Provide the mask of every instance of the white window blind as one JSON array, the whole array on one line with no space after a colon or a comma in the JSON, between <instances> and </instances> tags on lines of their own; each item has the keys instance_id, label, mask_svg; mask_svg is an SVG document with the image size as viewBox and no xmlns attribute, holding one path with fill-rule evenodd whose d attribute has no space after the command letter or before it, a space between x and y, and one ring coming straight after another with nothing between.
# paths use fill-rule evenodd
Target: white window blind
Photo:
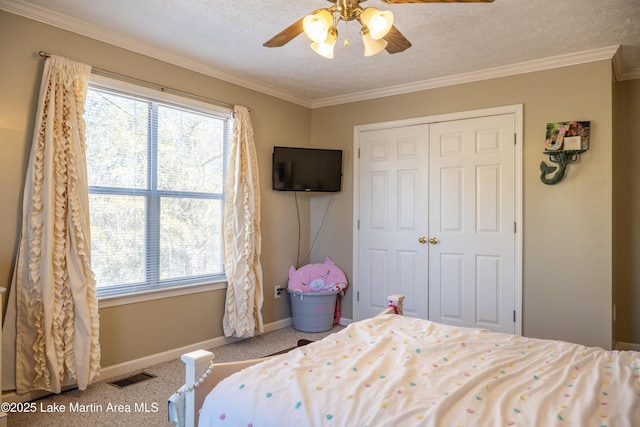
<instances>
[{"instance_id":1,"label":"white window blind","mask_svg":"<svg viewBox=\"0 0 640 427\"><path fill-rule=\"evenodd\" d=\"M95 274L99 297L123 295L183 285L224 280L224 263L222 249L223 190L231 117L230 111L225 113L217 107L157 92L158 98L150 97L147 89L127 90L90 84L85 107L87 168L88 175L92 256L92 268Z\"/></svg>"}]
</instances>

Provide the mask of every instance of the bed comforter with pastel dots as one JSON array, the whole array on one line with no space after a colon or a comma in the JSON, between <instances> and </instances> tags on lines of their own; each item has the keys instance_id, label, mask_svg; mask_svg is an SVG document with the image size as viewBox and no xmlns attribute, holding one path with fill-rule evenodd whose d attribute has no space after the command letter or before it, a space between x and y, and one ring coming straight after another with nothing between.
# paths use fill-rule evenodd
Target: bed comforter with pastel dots
<instances>
[{"instance_id":1,"label":"bed comforter with pastel dots","mask_svg":"<svg viewBox=\"0 0 640 427\"><path fill-rule=\"evenodd\" d=\"M457 328L424 320L394 315L387 315L354 323L324 339L250 367L223 380L208 396L200 413L199 426L297 426L431 426L436 427L455 426L538 426L617 427L640 426L640 352L612 351L557 341L535 339L491 332L483 329Z\"/></svg>"}]
</instances>

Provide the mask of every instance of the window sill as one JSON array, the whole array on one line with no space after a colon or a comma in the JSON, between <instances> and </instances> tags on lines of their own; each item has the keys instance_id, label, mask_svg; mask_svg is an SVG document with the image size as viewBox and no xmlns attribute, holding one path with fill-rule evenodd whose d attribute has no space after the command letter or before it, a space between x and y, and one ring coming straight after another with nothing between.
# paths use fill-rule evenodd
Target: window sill
<instances>
[{"instance_id":1,"label":"window sill","mask_svg":"<svg viewBox=\"0 0 640 427\"><path fill-rule=\"evenodd\" d=\"M147 291L131 294L105 297L99 298L99 309L123 305L145 302L160 299L211 291L215 290L226 289L227 285L227 281L220 281L211 283L185 285Z\"/></svg>"}]
</instances>

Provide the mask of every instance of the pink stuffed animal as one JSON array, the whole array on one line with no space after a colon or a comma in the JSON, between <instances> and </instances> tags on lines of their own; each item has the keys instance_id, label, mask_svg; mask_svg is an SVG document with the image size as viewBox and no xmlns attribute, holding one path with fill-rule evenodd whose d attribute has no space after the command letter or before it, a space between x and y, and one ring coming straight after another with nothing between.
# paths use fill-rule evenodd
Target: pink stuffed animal
<instances>
[{"instance_id":1,"label":"pink stuffed animal","mask_svg":"<svg viewBox=\"0 0 640 427\"><path fill-rule=\"evenodd\" d=\"M347 280L343 271L338 267L334 263L331 259L327 257L324 263L310 264L304 266L296 270L294 266L290 266L289 274L288 289L292 291L313 292L331 292L343 294L343 290L347 287Z\"/></svg>"},{"instance_id":2,"label":"pink stuffed animal","mask_svg":"<svg viewBox=\"0 0 640 427\"><path fill-rule=\"evenodd\" d=\"M288 288L290 292L302 292L306 293L313 292L330 292L337 293L334 315L334 325L340 321L341 313L340 297L344 294L344 290L347 286L347 280L343 271L333 263L331 259L327 257L324 263L313 264L309 264L297 269L293 266L290 267L289 274Z\"/></svg>"}]
</instances>

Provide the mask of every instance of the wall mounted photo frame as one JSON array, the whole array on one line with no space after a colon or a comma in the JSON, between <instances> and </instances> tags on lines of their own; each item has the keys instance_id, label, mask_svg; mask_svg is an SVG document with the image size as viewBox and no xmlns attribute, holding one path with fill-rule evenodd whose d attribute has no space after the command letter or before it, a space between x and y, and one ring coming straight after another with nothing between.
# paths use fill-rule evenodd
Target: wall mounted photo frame
<instances>
[{"instance_id":1,"label":"wall mounted photo frame","mask_svg":"<svg viewBox=\"0 0 640 427\"><path fill-rule=\"evenodd\" d=\"M551 166L542 161L540 165L541 174L540 178L543 183L548 185L552 185L561 181L565 175L567 165L578 161L580 154L584 152L589 148L590 140L590 121L570 121L566 122L553 122L547 123L546 129L545 148L544 153L548 155L551 162L559 166Z\"/></svg>"},{"instance_id":2,"label":"wall mounted photo frame","mask_svg":"<svg viewBox=\"0 0 640 427\"><path fill-rule=\"evenodd\" d=\"M560 150L573 151L578 150L583 151L589 149L590 137L590 121L565 121L563 122L553 122L547 123L546 130L545 147L545 151L556 151Z\"/></svg>"}]
</instances>

